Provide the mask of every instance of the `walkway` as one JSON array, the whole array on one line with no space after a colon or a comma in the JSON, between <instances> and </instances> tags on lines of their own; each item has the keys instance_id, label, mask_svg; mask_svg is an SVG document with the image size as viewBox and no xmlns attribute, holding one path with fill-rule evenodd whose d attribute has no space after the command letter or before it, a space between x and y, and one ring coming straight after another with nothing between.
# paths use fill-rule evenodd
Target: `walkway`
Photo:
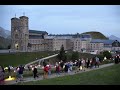
<instances>
[{"instance_id":1,"label":"walkway","mask_svg":"<svg viewBox=\"0 0 120 90\"><path fill-rule=\"evenodd\" d=\"M77 73L81 73L93 70L101 69L102 68L114 65L114 63L112 63L108 64L100 65L99 68L87 69L85 70L87 71L81 71L77 72ZM26 77L25 76L24 81L18 81L21 82L25 82L34 81L43 80L43 76L41 75L40 74L39 78L35 79L32 77ZM75 73L76 71L75 70L69 73L60 73L59 77L63 76L70 75L72 75L77 74ZM5 81L5 85L13 85L17 83L19 83L14 80L12 81ZM54 72L53 74L49 75L48 74L48 79L51 78L53 78L58 77Z\"/></svg>"}]
</instances>

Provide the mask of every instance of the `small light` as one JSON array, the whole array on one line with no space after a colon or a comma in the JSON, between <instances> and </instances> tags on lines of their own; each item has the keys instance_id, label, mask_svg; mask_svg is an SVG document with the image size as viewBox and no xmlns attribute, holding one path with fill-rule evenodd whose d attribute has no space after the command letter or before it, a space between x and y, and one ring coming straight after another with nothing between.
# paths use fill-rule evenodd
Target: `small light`
<instances>
[{"instance_id":1,"label":"small light","mask_svg":"<svg viewBox=\"0 0 120 90\"><path fill-rule=\"evenodd\" d=\"M20 68L17 68L17 72L19 69Z\"/></svg>"},{"instance_id":2,"label":"small light","mask_svg":"<svg viewBox=\"0 0 120 90\"><path fill-rule=\"evenodd\" d=\"M80 70L82 70L82 66L80 66Z\"/></svg>"},{"instance_id":3,"label":"small light","mask_svg":"<svg viewBox=\"0 0 120 90\"><path fill-rule=\"evenodd\" d=\"M46 66L49 67L49 65Z\"/></svg>"},{"instance_id":4,"label":"small light","mask_svg":"<svg viewBox=\"0 0 120 90\"><path fill-rule=\"evenodd\" d=\"M108 58L104 57L104 61L105 60Z\"/></svg>"},{"instance_id":5,"label":"small light","mask_svg":"<svg viewBox=\"0 0 120 90\"><path fill-rule=\"evenodd\" d=\"M32 70L34 69L33 67Z\"/></svg>"},{"instance_id":6,"label":"small light","mask_svg":"<svg viewBox=\"0 0 120 90\"><path fill-rule=\"evenodd\" d=\"M6 69L8 69L8 67L3 68Z\"/></svg>"},{"instance_id":7,"label":"small light","mask_svg":"<svg viewBox=\"0 0 120 90\"><path fill-rule=\"evenodd\" d=\"M41 66L39 65L38 65L39 67Z\"/></svg>"},{"instance_id":8,"label":"small light","mask_svg":"<svg viewBox=\"0 0 120 90\"><path fill-rule=\"evenodd\" d=\"M8 76L10 77L4 80L7 81L15 80L15 77Z\"/></svg>"}]
</instances>

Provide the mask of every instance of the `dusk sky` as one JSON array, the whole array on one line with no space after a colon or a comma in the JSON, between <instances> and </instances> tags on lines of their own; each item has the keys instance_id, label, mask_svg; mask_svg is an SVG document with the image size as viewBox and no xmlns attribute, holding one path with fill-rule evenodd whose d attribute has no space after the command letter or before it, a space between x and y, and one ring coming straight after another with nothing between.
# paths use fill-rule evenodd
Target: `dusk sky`
<instances>
[{"instance_id":1,"label":"dusk sky","mask_svg":"<svg viewBox=\"0 0 120 90\"><path fill-rule=\"evenodd\" d=\"M23 12L25 12L25 14L28 18L29 16L29 29L35 30L46 31L49 33L47 34L70 34L81 33L91 31L98 31L102 33L107 36L114 35L118 37L120 37L120 5L0 5L0 27L2 27L7 30L11 30L11 18L15 17L15 13L18 18L23 15Z\"/></svg>"}]
</instances>

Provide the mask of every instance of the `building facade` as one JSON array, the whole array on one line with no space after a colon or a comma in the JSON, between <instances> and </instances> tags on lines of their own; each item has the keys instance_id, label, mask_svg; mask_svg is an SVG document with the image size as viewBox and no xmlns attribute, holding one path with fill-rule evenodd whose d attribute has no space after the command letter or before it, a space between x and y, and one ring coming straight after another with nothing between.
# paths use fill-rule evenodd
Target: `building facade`
<instances>
[{"instance_id":1,"label":"building facade","mask_svg":"<svg viewBox=\"0 0 120 90\"><path fill-rule=\"evenodd\" d=\"M29 30L29 18L25 16L22 16L18 18L15 17L11 19L11 39L12 37L11 44L11 49L27 52L38 51L53 51L60 50L61 46L63 45L65 50L69 50L81 52L90 53L92 51L97 51L97 53L96 54L101 52L102 51L107 50L111 51L112 50L120 50L120 43L118 41L112 40L104 40L92 39L91 35L89 34L82 34L76 33L78 34L73 34L55 35L47 35L49 34L45 31L31 30Z\"/></svg>"}]
</instances>

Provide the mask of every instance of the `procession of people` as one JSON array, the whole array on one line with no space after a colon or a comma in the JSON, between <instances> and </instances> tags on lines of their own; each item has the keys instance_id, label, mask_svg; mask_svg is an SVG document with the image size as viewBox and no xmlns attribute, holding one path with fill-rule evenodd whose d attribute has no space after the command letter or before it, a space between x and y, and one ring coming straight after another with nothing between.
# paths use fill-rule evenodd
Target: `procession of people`
<instances>
[{"instance_id":1,"label":"procession of people","mask_svg":"<svg viewBox=\"0 0 120 90\"><path fill-rule=\"evenodd\" d=\"M42 69L43 69L43 79L47 79L50 74L51 76L53 72L51 72L52 68L55 68L55 72L57 76L60 76L61 73L66 73L64 74L69 73L75 71L75 73L82 71L86 71L88 69L99 68L100 63L102 63L99 58L99 57L96 56L92 58L80 58L77 60L71 61L73 60L71 60L67 62L62 61L64 60L60 60L60 62L57 62L53 65L50 64L50 62L45 64L44 65ZM16 76L16 82L24 80L24 76L23 78L25 68L23 67L25 66L21 65L15 68ZM39 73L39 71L36 65L31 66L33 67L28 66L28 72L31 72L31 70L33 74L33 78L36 79L40 77L38 73ZM3 84L4 84L5 74L6 71L5 71L4 67L0 66L0 85ZM114 63L117 64L120 62L120 56L118 55L117 54L114 58ZM8 71L9 75L10 75L12 71L9 65L8 67ZM52 67L53 66L55 67Z\"/></svg>"}]
</instances>

